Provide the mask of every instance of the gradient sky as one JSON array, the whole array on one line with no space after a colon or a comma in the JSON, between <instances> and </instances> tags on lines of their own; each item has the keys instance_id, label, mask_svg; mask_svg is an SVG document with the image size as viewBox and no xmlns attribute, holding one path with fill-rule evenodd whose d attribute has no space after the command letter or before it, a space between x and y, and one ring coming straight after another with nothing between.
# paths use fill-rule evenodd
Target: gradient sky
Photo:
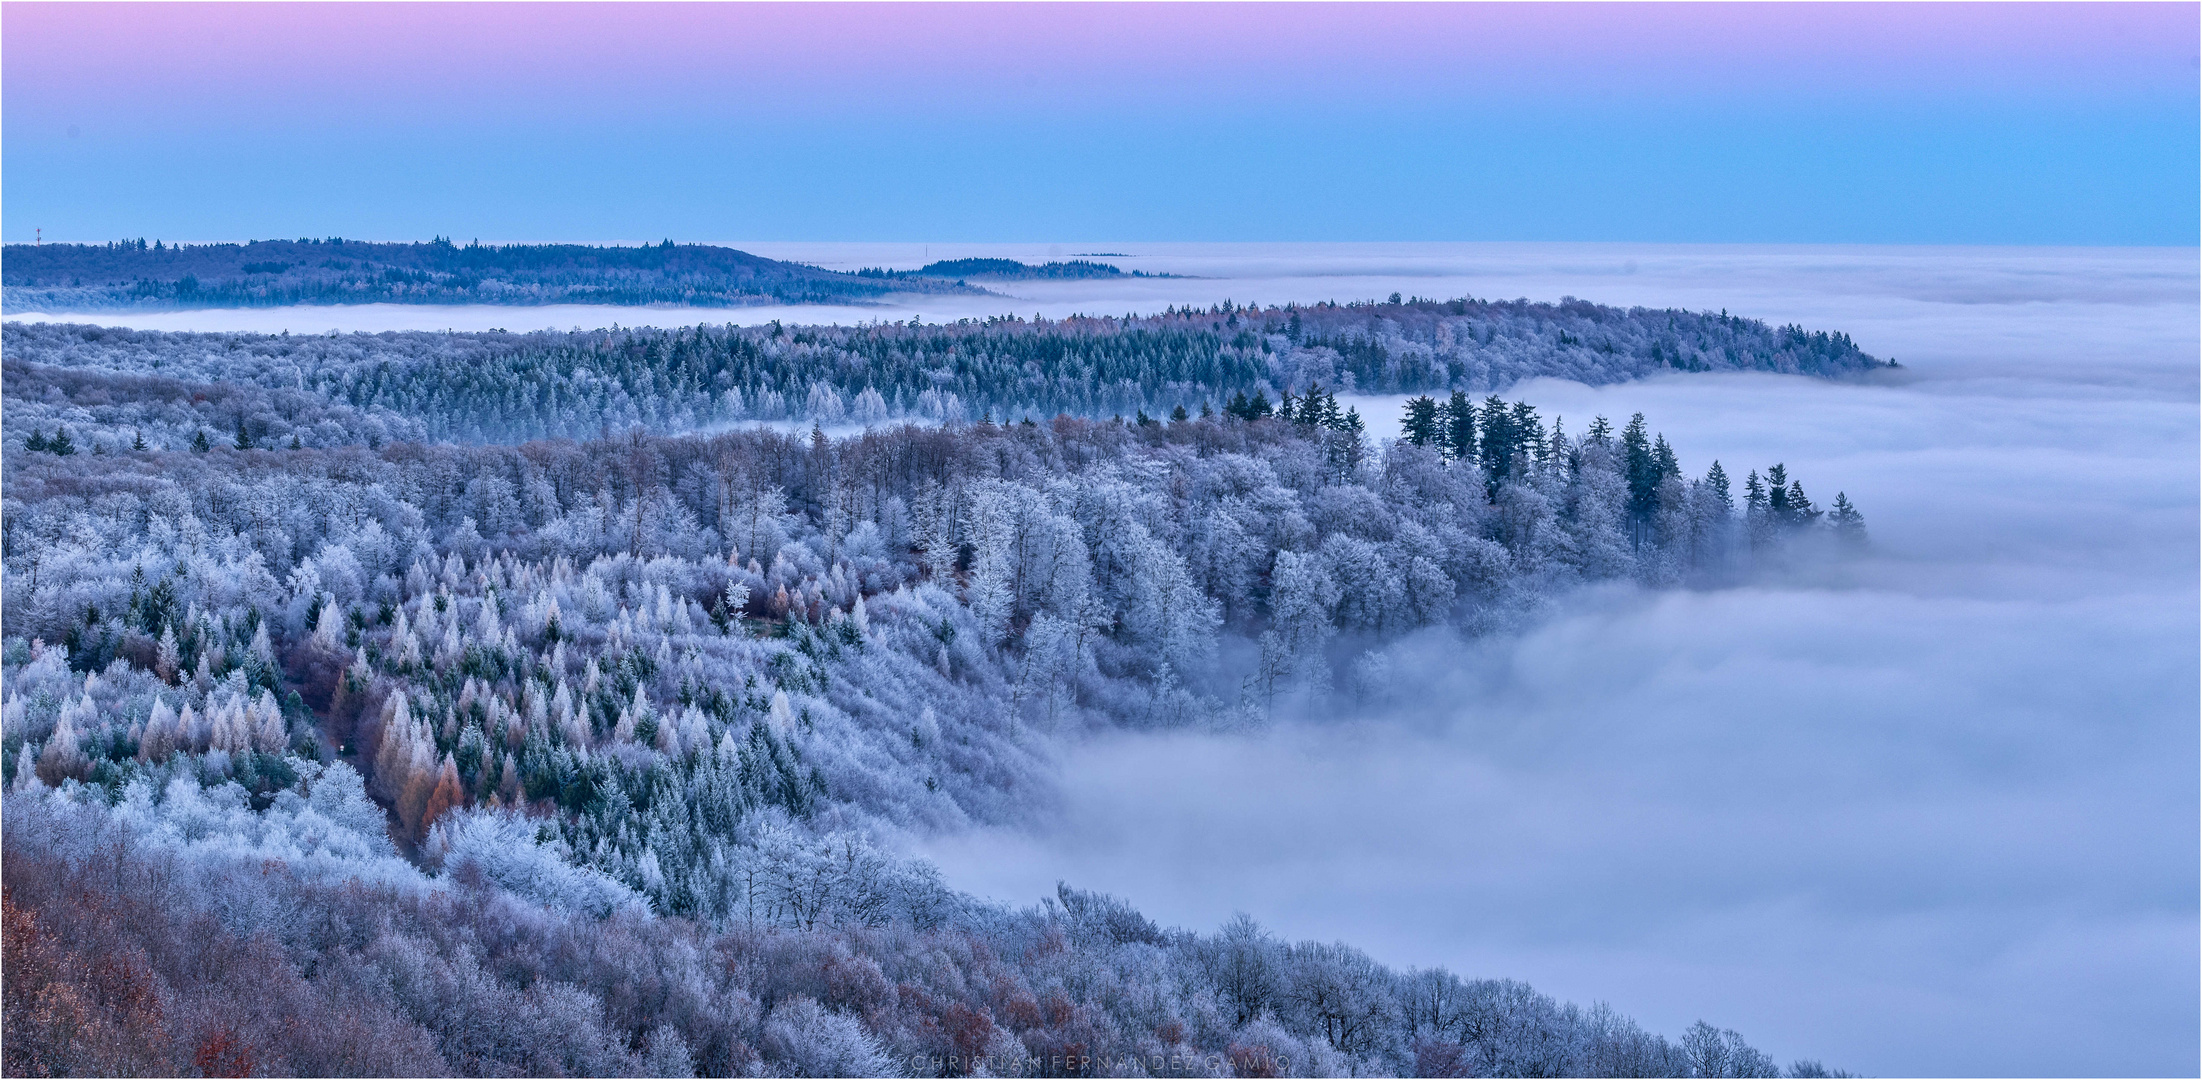
<instances>
[{"instance_id":1,"label":"gradient sky","mask_svg":"<svg viewBox=\"0 0 2202 1080\"><path fill-rule=\"evenodd\" d=\"M1895 243L2196 244L2199 8L2194 4L1366 5L0 4L0 164L6 241L144 236L198 241L280 236L526 240L1576 240Z\"/></svg>"}]
</instances>

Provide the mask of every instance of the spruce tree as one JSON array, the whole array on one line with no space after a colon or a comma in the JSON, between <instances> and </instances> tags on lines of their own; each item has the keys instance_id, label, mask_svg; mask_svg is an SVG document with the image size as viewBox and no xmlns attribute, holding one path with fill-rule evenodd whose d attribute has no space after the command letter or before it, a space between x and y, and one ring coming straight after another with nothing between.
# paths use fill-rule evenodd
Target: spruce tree
<instances>
[{"instance_id":1,"label":"spruce tree","mask_svg":"<svg viewBox=\"0 0 2202 1080\"><path fill-rule=\"evenodd\" d=\"M253 449L253 443L247 431L244 421L240 418L237 422L234 441L234 448L241 451Z\"/></svg>"},{"instance_id":2,"label":"spruce tree","mask_svg":"<svg viewBox=\"0 0 2202 1080\"><path fill-rule=\"evenodd\" d=\"M1517 468L1524 468L1532 461L1542 461L1547 453L1543 429L1535 408L1526 402L1518 401L1511 406L1509 426L1513 443L1512 456Z\"/></svg>"},{"instance_id":3,"label":"spruce tree","mask_svg":"<svg viewBox=\"0 0 2202 1080\"><path fill-rule=\"evenodd\" d=\"M1734 504L1729 479L1720 463L1715 459L1704 478L1705 485L1712 491L1724 510L1732 513Z\"/></svg>"},{"instance_id":4,"label":"spruce tree","mask_svg":"<svg viewBox=\"0 0 2202 1080\"><path fill-rule=\"evenodd\" d=\"M1455 390L1444 407L1443 430L1447 456L1456 461L1473 461L1476 453L1476 409L1466 393Z\"/></svg>"},{"instance_id":5,"label":"spruce tree","mask_svg":"<svg viewBox=\"0 0 2202 1080\"><path fill-rule=\"evenodd\" d=\"M1814 506L1802 490L1800 482L1792 480L1787 490L1787 500L1789 522L1792 526L1802 528L1813 524L1823 513Z\"/></svg>"},{"instance_id":6,"label":"spruce tree","mask_svg":"<svg viewBox=\"0 0 2202 1080\"><path fill-rule=\"evenodd\" d=\"M191 446L192 451L198 453L208 453L212 448L205 432L202 428L196 435Z\"/></svg>"},{"instance_id":7,"label":"spruce tree","mask_svg":"<svg viewBox=\"0 0 2202 1080\"><path fill-rule=\"evenodd\" d=\"M1438 405L1430 396L1424 395L1410 399L1406 403L1402 429L1404 437L1411 443L1418 446L1429 446L1439 441Z\"/></svg>"},{"instance_id":8,"label":"spruce tree","mask_svg":"<svg viewBox=\"0 0 2202 1080\"><path fill-rule=\"evenodd\" d=\"M43 452L49 449L49 443L42 431L34 429L33 433L25 440L25 450L33 452Z\"/></svg>"},{"instance_id":9,"label":"spruce tree","mask_svg":"<svg viewBox=\"0 0 2202 1080\"><path fill-rule=\"evenodd\" d=\"M1769 468L1766 475L1766 514L1772 524L1785 526L1795 523L1788 489L1788 478L1784 464L1777 464Z\"/></svg>"},{"instance_id":10,"label":"spruce tree","mask_svg":"<svg viewBox=\"0 0 2202 1080\"><path fill-rule=\"evenodd\" d=\"M1498 484L1503 481L1509 472L1514 438L1511 428L1511 416L1503 401L1496 394L1488 396L1481 409L1482 426L1479 436L1482 465L1489 479L1491 493L1495 496Z\"/></svg>"},{"instance_id":11,"label":"spruce tree","mask_svg":"<svg viewBox=\"0 0 2202 1080\"><path fill-rule=\"evenodd\" d=\"M142 436L142 431L134 431L134 438L130 449L135 452L147 452L149 449Z\"/></svg>"},{"instance_id":12,"label":"spruce tree","mask_svg":"<svg viewBox=\"0 0 2202 1080\"><path fill-rule=\"evenodd\" d=\"M1644 416L1640 411L1631 417L1621 436L1622 465L1629 489L1627 508L1632 521L1640 527L1647 522L1656 509L1658 484L1660 480ZM1638 541L1642 539L1639 527Z\"/></svg>"},{"instance_id":13,"label":"spruce tree","mask_svg":"<svg viewBox=\"0 0 2202 1080\"><path fill-rule=\"evenodd\" d=\"M65 457L75 454L75 448L65 429L57 427L56 435L47 445L48 451L56 455Z\"/></svg>"},{"instance_id":14,"label":"spruce tree","mask_svg":"<svg viewBox=\"0 0 2202 1080\"><path fill-rule=\"evenodd\" d=\"M1863 516L1847 498L1845 493L1839 492L1829 514L1830 524L1839 539L1848 546L1863 546L1866 541L1866 534Z\"/></svg>"}]
</instances>

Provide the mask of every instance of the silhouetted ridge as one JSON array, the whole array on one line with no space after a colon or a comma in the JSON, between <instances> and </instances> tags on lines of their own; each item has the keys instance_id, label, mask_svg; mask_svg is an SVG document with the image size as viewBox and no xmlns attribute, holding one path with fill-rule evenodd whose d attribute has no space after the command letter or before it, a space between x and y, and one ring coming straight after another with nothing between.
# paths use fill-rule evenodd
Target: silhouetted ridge
<instances>
[{"instance_id":1,"label":"silhouetted ridge","mask_svg":"<svg viewBox=\"0 0 2202 1080\"><path fill-rule=\"evenodd\" d=\"M767 303L865 303L895 292L984 292L968 286L928 279L887 282L709 245L664 243L637 247L569 245L456 246L443 237L427 243L378 243L333 239L172 246L136 240L99 245L8 245L4 252L4 305L10 309L76 310L279 306L293 304L399 303L418 304L564 304L737 306Z\"/></svg>"}]
</instances>

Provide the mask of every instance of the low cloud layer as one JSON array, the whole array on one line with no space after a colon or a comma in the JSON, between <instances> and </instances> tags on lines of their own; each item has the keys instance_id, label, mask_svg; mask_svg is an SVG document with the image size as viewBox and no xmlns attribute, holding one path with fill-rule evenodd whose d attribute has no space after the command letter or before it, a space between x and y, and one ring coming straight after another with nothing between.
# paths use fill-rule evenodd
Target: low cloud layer
<instances>
[{"instance_id":1,"label":"low cloud layer","mask_svg":"<svg viewBox=\"0 0 2202 1080\"><path fill-rule=\"evenodd\" d=\"M1876 288L1891 294L1867 329L1911 364L1908 378L1879 385L1836 385L1772 376L1685 377L1600 389L1532 382L1515 393L1581 424L1641 410L1702 468L1716 456L1734 473L1783 461L1822 504L1844 489L1867 512L1875 554L1831 573L1708 593L1588 592L1519 638L1467 643L1436 633L1400 647L1394 694L1341 718L1287 723L1259 735L1116 736L1087 743L1064 760L1064 800L1046 826L932 844L955 883L1009 899L1036 897L1058 878L1123 893L1161 920L1208 927L1243 909L1288 935L1357 942L1386 960L1523 978L1578 1001L1601 998L1669 1033L1700 1017L1740 1029L1769 1051L1881 1074L2182 1073L2197 1068L2196 405L2191 259L2183 298L2143 282L2107 293L2099 261L2049 262L2011 303L1937 294L1922 281L1773 281L1739 271L1737 286L1861 307ZM1953 262L1941 279L2026 276L2003 269ZM2052 301L2061 275L2079 301Z\"/></svg>"}]
</instances>

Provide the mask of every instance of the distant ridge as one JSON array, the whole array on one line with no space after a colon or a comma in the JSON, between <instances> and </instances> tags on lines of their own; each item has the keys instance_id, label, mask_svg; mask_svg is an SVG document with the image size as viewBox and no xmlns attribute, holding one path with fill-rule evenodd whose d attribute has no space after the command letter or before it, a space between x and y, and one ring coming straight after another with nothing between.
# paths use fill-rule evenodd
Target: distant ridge
<instances>
[{"instance_id":1,"label":"distant ridge","mask_svg":"<svg viewBox=\"0 0 2202 1080\"><path fill-rule=\"evenodd\" d=\"M1069 280L1126 277L1175 277L1138 271L1127 272L1113 265L1077 259L1033 264L1002 258L964 258L932 262L914 271L901 271L882 268L866 268L857 272L859 276L877 280L939 279L960 281L979 280L999 281L1020 280Z\"/></svg>"},{"instance_id":2,"label":"distant ridge","mask_svg":"<svg viewBox=\"0 0 2202 1080\"><path fill-rule=\"evenodd\" d=\"M169 245L140 239L101 244L7 245L0 253L0 302L9 312L283 306L297 304L560 304L738 306L779 303L870 303L896 292L985 294L985 290L936 277L882 279L770 259L729 248L671 242L635 247L571 245L458 246L441 237L426 243L377 243L338 238L255 241L243 244Z\"/></svg>"}]
</instances>

